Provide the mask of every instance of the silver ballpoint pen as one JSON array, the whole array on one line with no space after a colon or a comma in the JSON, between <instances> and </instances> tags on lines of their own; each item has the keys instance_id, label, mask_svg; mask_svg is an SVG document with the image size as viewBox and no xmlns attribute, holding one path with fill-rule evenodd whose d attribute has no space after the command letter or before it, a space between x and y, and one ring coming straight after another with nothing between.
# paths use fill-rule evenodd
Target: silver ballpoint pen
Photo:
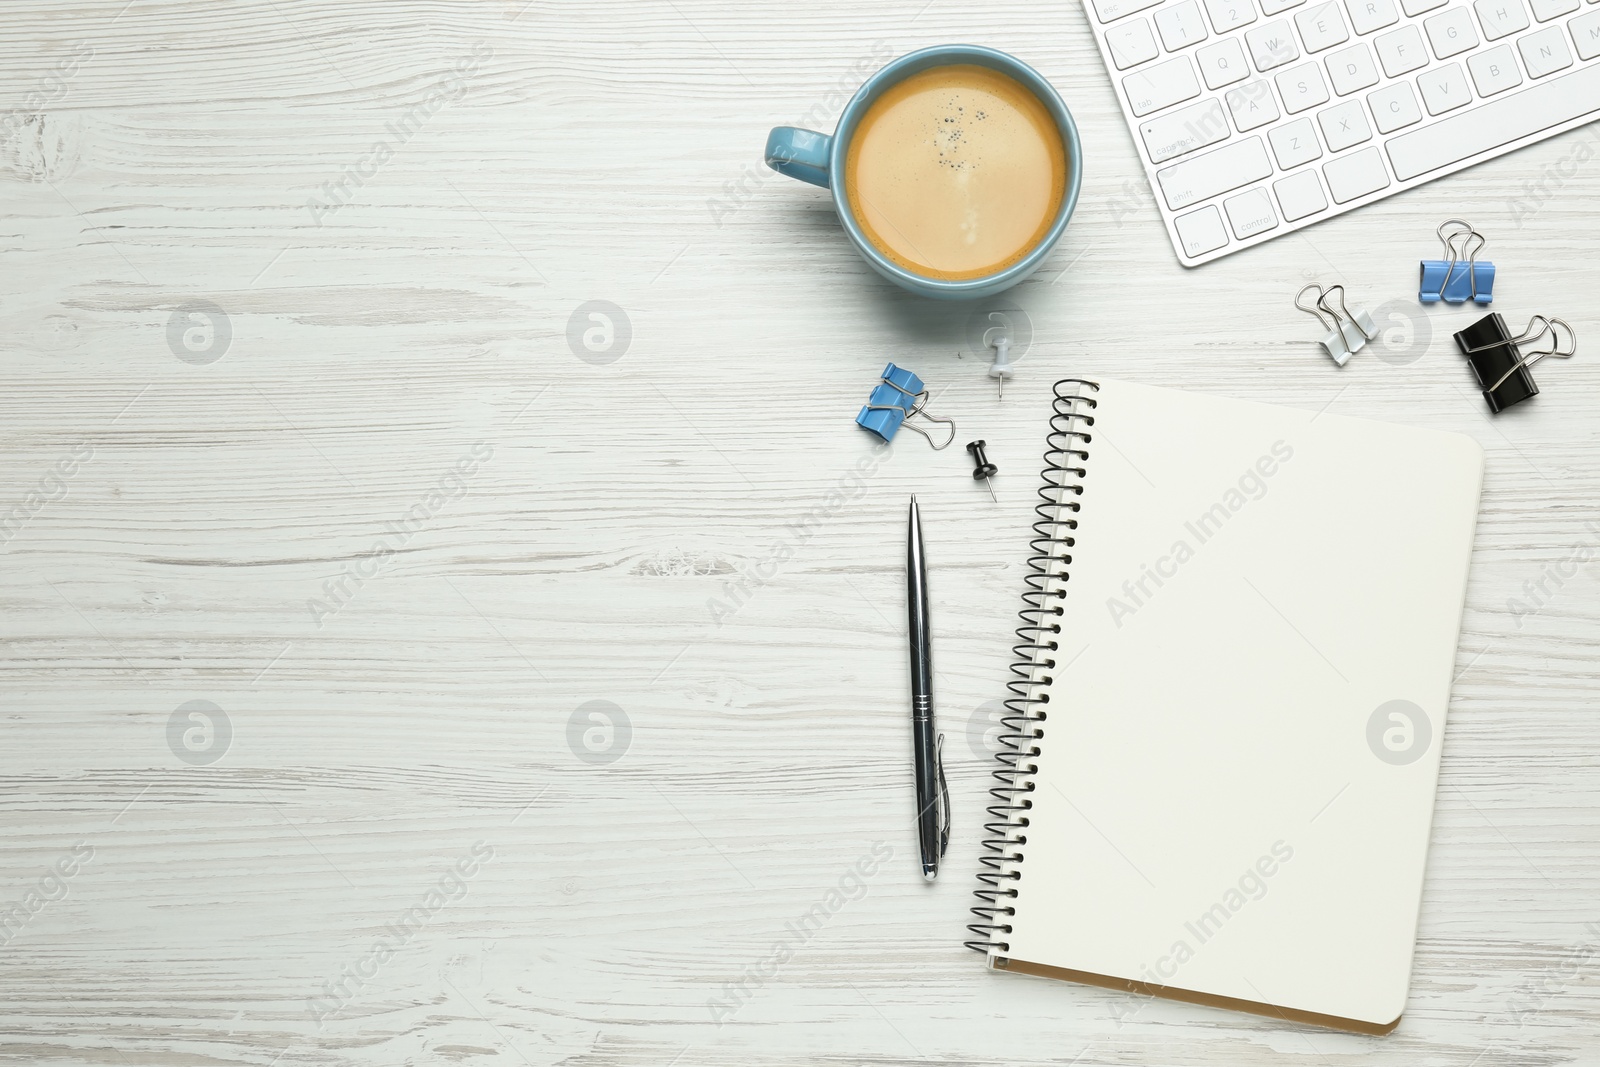
<instances>
[{"instance_id":1,"label":"silver ballpoint pen","mask_svg":"<svg viewBox=\"0 0 1600 1067\"><path fill-rule=\"evenodd\" d=\"M939 862L947 847L950 825L949 795L942 762L942 735L935 736L932 695L931 640L927 575L918 505L914 495L910 502L907 556L907 595L912 703L912 727L920 857L923 876L930 881L936 878Z\"/></svg>"}]
</instances>

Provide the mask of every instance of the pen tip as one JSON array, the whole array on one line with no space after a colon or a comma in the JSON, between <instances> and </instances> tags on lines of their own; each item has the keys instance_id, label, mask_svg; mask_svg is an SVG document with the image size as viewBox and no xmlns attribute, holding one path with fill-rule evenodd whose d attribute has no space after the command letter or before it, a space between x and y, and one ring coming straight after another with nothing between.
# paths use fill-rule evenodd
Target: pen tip
<instances>
[{"instance_id":1,"label":"pen tip","mask_svg":"<svg viewBox=\"0 0 1600 1067\"><path fill-rule=\"evenodd\" d=\"M925 881L931 882L935 880L937 872L933 866L924 864L922 873Z\"/></svg>"}]
</instances>

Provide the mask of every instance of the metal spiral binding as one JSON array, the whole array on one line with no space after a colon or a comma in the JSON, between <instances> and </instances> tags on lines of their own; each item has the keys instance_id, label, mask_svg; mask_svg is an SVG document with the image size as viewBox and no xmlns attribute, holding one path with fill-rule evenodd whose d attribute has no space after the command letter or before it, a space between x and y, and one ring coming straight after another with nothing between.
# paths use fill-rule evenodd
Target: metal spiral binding
<instances>
[{"instance_id":1,"label":"metal spiral binding","mask_svg":"<svg viewBox=\"0 0 1600 1067\"><path fill-rule=\"evenodd\" d=\"M1009 951L1009 944L999 938L1013 930L1007 919L1015 914L1015 906L1003 902L1017 897L1026 833L1032 801L1025 796L1036 788L1032 779L1048 713L1035 706L1049 703L1049 693L1035 696L1033 687L1053 681L1049 674L1038 676L1039 669L1053 669L1060 623L1044 621L1064 614L1062 606L1046 606L1049 599L1065 599L1066 591L1050 585L1067 581L1072 557L1064 550L1073 547L1086 461L1092 436L1082 428L1093 426L1097 400L1072 387L1099 391L1098 383L1082 379L1064 379L1055 383L1053 406L1035 522L1019 628L1005 706L994 775L1000 784L990 789L991 798L979 881L984 884L974 894L984 903L970 910L982 921L967 926L979 939L965 942L966 947L985 954Z\"/></svg>"}]
</instances>

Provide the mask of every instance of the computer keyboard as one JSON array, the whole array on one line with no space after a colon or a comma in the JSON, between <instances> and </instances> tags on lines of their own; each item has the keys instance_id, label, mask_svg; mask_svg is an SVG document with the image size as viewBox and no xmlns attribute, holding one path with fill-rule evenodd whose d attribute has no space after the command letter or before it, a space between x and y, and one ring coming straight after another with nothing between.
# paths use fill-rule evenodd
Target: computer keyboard
<instances>
[{"instance_id":1,"label":"computer keyboard","mask_svg":"<svg viewBox=\"0 0 1600 1067\"><path fill-rule=\"evenodd\" d=\"M1090 19L1180 262L1193 267L1600 118L1600 0L1218 0L1084 0Z\"/></svg>"}]
</instances>

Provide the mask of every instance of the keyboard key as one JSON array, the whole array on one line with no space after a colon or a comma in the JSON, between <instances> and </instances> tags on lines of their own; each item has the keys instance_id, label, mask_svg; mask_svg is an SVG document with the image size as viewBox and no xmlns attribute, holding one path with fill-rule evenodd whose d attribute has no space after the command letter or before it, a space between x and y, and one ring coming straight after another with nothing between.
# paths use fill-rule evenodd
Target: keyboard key
<instances>
[{"instance_id":1,"label":"keyboard key","mask_svg":"<svg viewBox=\"0 0 1600 1067\"><path fill-rule=\"evenodd\" d=\"M1291 68L1274 76L1287 113L1292 114L1326 102L1330 98L1318 63L1310 62Z\"/></svg>"},{"instance_id":2,"label":"keyboard key","mask_svg":"<svg viewBox=\"0 0 1600 1067\"><path fill-rule=\"evenodd\" d=\"M1199 42L1208 36L1204 23L1198 0L1184 0L1184 2L1169 5L1156 13L1155 20L1164 45L1167 51L1172 52Z\"/></svg>"},{"instance_id":3,"label":"keyboard key","mask_svg":"<svg viewBox=\"0 0 1600 1067\"><path fill-rule=\"evenodd\" d=\"M1306 0L1259 0L1263 14L1269 17L1297 7L1306 2Z\"/></svg>"},{"instance_id":4,"label":"keyboard key","mask_svg":"<svg viewBox=\"0 0 1600 1067\"><path fill-rule=\"evenodd\" d=\"M1436 57L1441 60L1476 47L1479 42L1466 7L1454 7L1424 21L1424 26Z\"/></svg>"},{"instance_id":5,"label":"keyboard key","mask_svg":"<svg viewBox=\"0 0 1600 1067\"><path fill-rule=\"evenodd\" d=\"M1517 43L1530 78L1537 79L1566 68L1574 62L1560 27L1551 26L1520 38Z\"/></svg>"},{"instance_id":6,"label":"keyboard key","mask_svg":"<svg viewBox=\"0 0 1600 1067\"><path fill-rule=\"evenodd\" d=\"M1335 0L1328 1L1306 9L1294 17L1306 54L1314 54L1349 40L1349 34L1344 24L1341 5Z\"/></svg>"},{"instance_id":7,"label":"keyboard key","mask_svg":"<svg viewBox=\"0 0 1600 1067\"><path fill-rule=\"evenodd\" d=\"M1513 88L1523 82L1511 45L1501 45L1473 55L1468 58L1467 65L1479 96L1486 97Z\"/></svg>"},{"instance_id":8,"label":"keyboard key","mask_svg":"<svg viewBox=\"0 0 1600 1067\"><path fill-rule=\"evenodd\" d=\"M1268 82L1258 80L1244 85L1224 95L1236 127L1242 133L1277 120L1280 114Z\"/></svg>"},{"instance_id":9,"label":"keyboard key","mask_svg":"<svg viewBox=\"0 0 1600 1067\"><path fill-rule=\"evenodd\" d=\"M1214 206L1209 206L1198 211L1176 218L1174 222L1180 242L1186 255L1193 258L1225 246L1229 242L1219 210Z\"/></svg>"},{"instance_id":10,"label":"keyboard key","mask_svg":"<svg viewBox=\"0 0 1600 1067\"><path fill-rule=\"evenodd\" d=\"M1092 0L1096 14L1100 22L1108 23L1130 14L1155 6L1162 0Z\"/></svg>"},{"instance_id":11,"label":"keyboard key","mask_svg":"<svg viewBox=\"0 0 1600 1067\"><path fill-rule=\"evenodd\" d=\"M1230 136L1231 131L1219 100L1212 98L1141 123L1139 130L1152 163L1159 163L1202 147L1219 142Z\"/></svg>"},{"instance_id":12,"label":"keyboard key","mask_svg":"<svg viewBox=\"0 0 1600 1067\"><path fill-rule=\"evenodd\" d=\"M1157 172L1157 178L1169 208L1176 210L1183 207L1267 178L1272 174L1272 166L1262 139L1258 136L1251 136L1187 160Z\"/></svg>"},{"instance_id":13,"label":"keyboard key","mask_svg":"<svg viewBox=\"0 0 1600 1067\"><path fill-rule=\"evenodd\" d=\"M1387 187L1390 182L1380 151L1374 146L1333 160L1322 167L1334 202L1341 204Z\"/></svg>"},{"instance_id":14,"label":"keyboard key","mask_svg":"<svg viewBox=\"0 0 1600 1067\"><path fill-rule=\"evenodd\" d=\"M1149 22L1144 18L1135 18L1114 27L1106 32L1105 39L1115 67L1121 70L1155 58L1159 53Z\"/></svg>"},{"instance_id":15,"label":"keyboard key","mask_svg":"<svg viewBox=\"0 0 1600 1067\"><path fill-rule=\"evenodd\" d=\"M1181 55L1145 68L1125 77L1123 81L1125 93L1134 115L1141 116L1193 97L1199 95L1200 88L1195 76L1192 63L1187 56Z\"/></svg>"},{"instance_id":16,"label":"keyboard key","mask_svg":"<svg viewBox=\"0 0 1600 1067\"><path fill-rule=\"evenodd\" d=\"M1300 57L1287 20L1278 20L1246 32L1246 41L1257 71L1264 72L1291 62Z\"/></svg>"},{"instance_id":17,"label":"keyboard key","mask_svg":"<svg viewBox=\"0 0 1600 1067\"><path fill-rule=\"evenodd\" d=\"M1360 102L1353 99L1318 112L1318 120L1331 152L1338 152L1371 139L1372 132Z\"/></svg>"},{"instance_id":18,"label":"keyboard key","mask_svg":"<svg viewBox=\"0 0 1600 1067\"><path fill-rule=\"evenodd\" d=\"M1427 125L1389 140L1386 147L1398 179L1403 181L1469 159L1509 143L1600 110L1600 64L1541 82L1513 95L1492 100L1475 109Z\"/></svg>"},{"instance_id":19,"label":"keyboard key","mask_svg":"<svg viewBox=\"0 0 1600 1067\"><path fill-rule=\"evenodd\" d=\"M1416 16L1444 5L1449 0L1401 0L1402 11L1409 17L1416 17Z\"/></svg>"},{"instance_id":20,"label":"keyboard key","mask_svg":"<svg viewBox=\"0 0 1600 1067\"><path fill-rule=\"evenodd\" d=\"M1267 134L1280 170L1288 170L1321 157L1322 150L1310 118L1302 118L1274 128Z\"/></svg>"},{"instance_id":21,"label":"keyboard key","mask_svg":"<svg viewBox=\"0 0 1600 1067\"><path fill-rule=\"evenodd\" d=\"M1225 200L1223 206L1236 237L1241 240L1277 228L1278 220L1265 187L1259 187Z\"/></svg>"},{"instance_id":22,"label":"keyboard key","mask_svg":"<svg viewBox=\"0 0 1600 1067\"><path fill-rule=\"evenodd\" d=\"M1430 115L1438 115L1462 106L1471 101L1471 93L1466 82L1466 76L1459 63L1452 63L1445 66L1433 68L1418 76L1417 83L1422 95L1424 104Z\"/></svg>"},{"instance_id":23,"label":"keyboard key","mask_svg":"<svg viewBox=\"0 0 1600 1067\"><path fill-rule=\"evenodd\" d=\"M1520 0L1475 0L1474 7L1486 40L1493 41L1528 28L1530 23L1526 9Z\"/></svg>"},{"instance_id":24,"label":"keyboard key","mask_svg":"<svg viewBox=\"0 0 1600 1067\"><path fill-rule=\"evenodd\" d=\"M1385 74L1391 79L1425 66L1429 60L1420 32L1415 25L1407 25L1376 38L1374 42Z\"/></svg>"},{"instance_id":25,"label":"keyboard key","mask_svg":"<svg viewBox=\"0 0 1600 1067\"><path fill-rule=\"evenodd\" d=\"M1328 205L1315 169L1306 169L1276 182L1273 186L1284 219L1290 223L1326 209Z\"/></svg>"},{"instance_id":26,"label":"keyboard key","mask_svg":"<svg viewBox=\"0 0 1600 1067\"><path fill-rule=\"evenodd\" d=\"M1206 0L1206 7L1214 30L1219 34L1225 33L1231 30L1255 22L1257 17L1252 0Z\"/></svg>"},{"instance_id":27,"label":"keyboard key","mask_svg":"<svg viewBox=\"0 0 1600 1067\"><path fill-rule=\"evenodd\" d=\"M1397 22L1399 17L1393 0L1345 0L1353 28L1358 35L1365 35Z\"/></svg>"},{"instance_id":28,"label":"keyboard key","mask_svg":"<svg viewBox=\"0 0 1600 1067\"><path fill-rule=\"evenodd\" d=\"M1580 0L1531 0L1533 16L1538 22L1544 22L1579 9L1581 5Z\"/></svg>"},{"instance_id":29,"label":"keyboard key","mask_svg":"<svg viewBox=\"0 0 1600 1067\"><path fill-rule=\"evenodd\" d=\"M1238 37L1228 37L1201 48L1196 55L1207 88L1214 90L1241 80L1249 75L1250 69Z\"/></svg>"},{"instance_id":30,"label":"keyboard key","mask_svg":"<svg viewBox=\"0 0 1600 1067\"><path fill-rule=\"evenodd\" d=\"M1600 54L1600 11L1591 9L1587 12L1570 20L1568 24L1580 59L1588 60Z\"/></svg>"},{"instance_id":31,"label":"keyboard key","mask_svg":"<svg viewBox=\"0 0 1600 1067\"><path fill-rule=\"evenodd\" d=\"M1330 54L1325 61L1335 94L1342 96L1375 85L1379 80L1379 75L1369 46L1361 41L1349 48Z\"/></svg>"},{"instance_id":32,"label":"keyboard key","mask_svg":"<svg viewBox=\"0 0 1600 1067\"><path fill-rule=\"evenodd\" d=\"M1380 133L1386 134L1420 121L1421 111L1409 82L1395 82L1368 95L1367 100Z\"/></svg>"}]
</instances>

